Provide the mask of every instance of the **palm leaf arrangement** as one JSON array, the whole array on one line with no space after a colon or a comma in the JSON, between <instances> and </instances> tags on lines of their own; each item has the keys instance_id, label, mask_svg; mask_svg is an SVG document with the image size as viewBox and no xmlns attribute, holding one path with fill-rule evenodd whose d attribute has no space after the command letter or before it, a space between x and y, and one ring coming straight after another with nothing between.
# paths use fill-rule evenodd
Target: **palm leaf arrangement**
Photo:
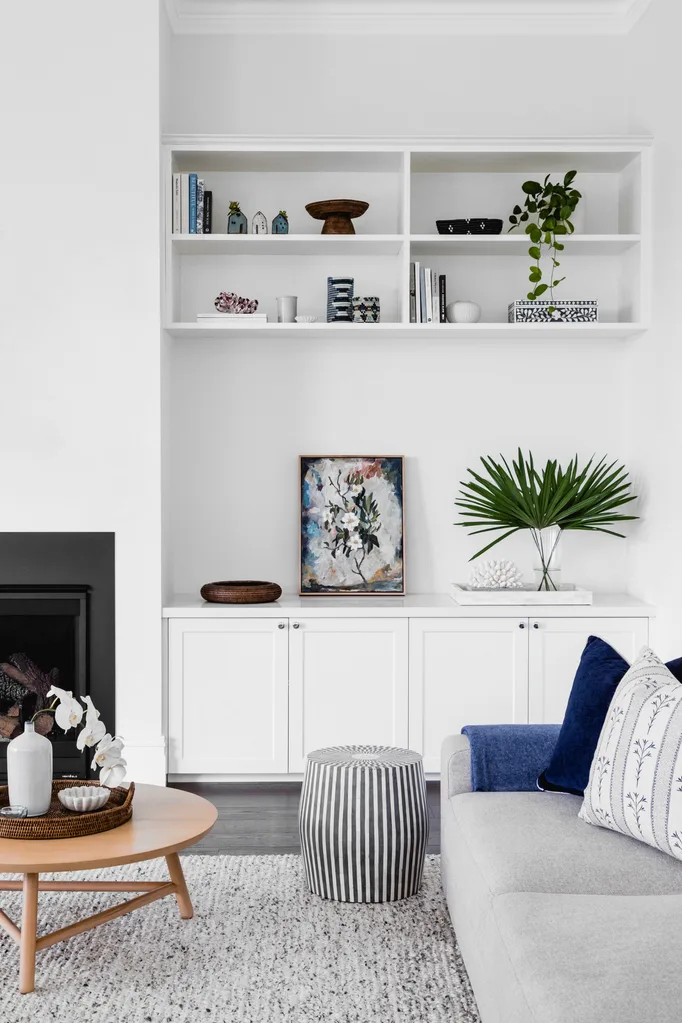
<instances>
[{"instance_id":1,"label":"palm leaf arrangement","mask_svg":"<svg viewBox=\"0 0 682 1023\"><path fill-rule=\"evenodd\" d=\"M634 520L639 516L621 514L620 509L636 498L630 492L631 485L627 471L615 461L608 463L605 456L595 463L594 456L580 470L577 454L564 469L556 460L548 460L544 467L537 468L532 453L525 456L519 447L517 458L510 465L502 455L498 462L490 456L480 458L485 473L467 469L472 479L460 482L461 489L455 504L461 510L462 518L455 524L470 529L470 535L496 531L502 533L472 556L473 560L519 530L530 529L542 562L542 577L538 589L555 589L549 568L553 550L547 553L539 542L538 533L553 525L561 531L568 529L597 531L620 537L625 535L607 527L623 521Z\"/></svg>"}]
</instances>

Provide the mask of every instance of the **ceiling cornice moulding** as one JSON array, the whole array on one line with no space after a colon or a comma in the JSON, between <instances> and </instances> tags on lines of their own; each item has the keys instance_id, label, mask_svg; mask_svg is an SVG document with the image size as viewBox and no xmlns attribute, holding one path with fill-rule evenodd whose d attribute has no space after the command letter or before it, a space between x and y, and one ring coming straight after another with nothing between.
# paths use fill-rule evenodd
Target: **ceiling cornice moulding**
<instances>
[{"instance_id":1,"label":"ceiling cornice moulding","mask_svg":"<svg viewBox=\"0 0 682 1023\"><path fill-rule=\"evenodd\" d=\"M172 29L176 34L205 35L326 35L344 34L421 35L562 35L626 34L654 0L165 0Z\"/></svg>"},{"instance_id":2,"label":"ceiling cornice moulding","mask_svg":"<svg viewBox=\"0 0 682 1023\"><path fill-rule=\"evenodd\" d=\"M652 146L654 137L647 135L527 136L386 135L356 136L330 135L229 135L169 133L161 135L162 144L171 147L213 150L243 150L249 152L261 150L296 149L320 151L353 148L375 152L382 150L398 150L425 151L456 147L459 151L481 152L486 150L518 152L523 150L545 152L568 150L573 151L621 151L630 149L634 151Z\"/></svg>"}]
</instances>

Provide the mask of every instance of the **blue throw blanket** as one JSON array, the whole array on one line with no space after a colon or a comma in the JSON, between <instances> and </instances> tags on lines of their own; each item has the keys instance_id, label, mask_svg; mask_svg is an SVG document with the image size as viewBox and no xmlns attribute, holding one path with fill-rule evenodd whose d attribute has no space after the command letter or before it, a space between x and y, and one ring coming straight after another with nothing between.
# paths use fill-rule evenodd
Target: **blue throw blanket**
<instances>
[{"instance_id":1,"label":"blue throw blanket","mask_svg":"<svg viewBox=\"0 0 682 1023\"><path fill-rule=\"evenodd\" d=\"M473 791L537 791L537 778L549 763L559 735L561 725L470 725L462 728L462 733L469 738L471 750L471 782Z\"/></svg>"}]
</instances>

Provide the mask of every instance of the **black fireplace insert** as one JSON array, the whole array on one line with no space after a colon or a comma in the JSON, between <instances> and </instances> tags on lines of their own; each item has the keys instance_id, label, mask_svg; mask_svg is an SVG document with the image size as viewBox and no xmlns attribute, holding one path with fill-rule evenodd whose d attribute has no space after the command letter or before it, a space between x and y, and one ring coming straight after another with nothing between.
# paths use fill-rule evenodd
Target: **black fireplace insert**
<instances>
[{"instance_id":1,"label":"black fireplace insert","mask_svg":"<svg viewBox=\"0 0 682 1023\"><path fill-rule=\"evenodd\" d=\"M64 733L45 710L53 701L47 694L52 685L71 692L79 698L90 694L109 732L115 732L114 615L114 534L0 534L0 777L5 778L7 743L22 731L24 722L33 718L36 729L53 742L54 774L57 778L86 778L89 774L89 751L79 751L76 744L77 730Z\"/></svg>"}]
</instances>

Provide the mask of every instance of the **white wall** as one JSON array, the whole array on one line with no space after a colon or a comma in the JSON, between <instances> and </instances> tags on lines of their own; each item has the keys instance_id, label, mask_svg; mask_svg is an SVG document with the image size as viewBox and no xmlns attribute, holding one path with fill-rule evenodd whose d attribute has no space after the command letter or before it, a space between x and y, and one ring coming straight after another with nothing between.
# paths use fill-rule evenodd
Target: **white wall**
<instances>
[{"instance_id":1,"label":"white wall","mask_svg":"<svg viewBox=\"0 0 682 1023\"><path fill-rule=\"evenodd\" d=\"M345 451L403 453L408 457L406 487L408 588L413 592L444 591L451 580L466 578L468 558L482 545L454 526L456 485L481 454L514 453L518 445L531 447L538 458L605 453L624 459L623 395L626 354L621 344L530 344L479 343L351 342L344 345L345 365L356 368L353 387L339 387L337 354L332 346L246 342L177 344L173 359L172 590L193 591L209 578L250 576L274 578L289 590L297 589L297 454ZM620 133L628 127L627 71L622 38L566 39L553 49L558 71L550 76L527 48L541 49L543 39L278 38L174 37L172 97L164 127L174 132L312 134L427 134L536 135ZM625 588L626 543L612 538L582 534L566 536L564 576L603 591ZM497 549L530 571L532 557L528 537L517 537ZM579 70L561 74L576 59Z\"/></svg>"},{"instance_id":2,"label":"white wall","mask_svg":"<svg viewBox=\"0 0 682 1023\"><path fill-rule=\"evenodd\" d=\"M626 43L628 66L633 70L630 88L631 130L652 132L656 140L654 158L654 251L653 328L630 351L626 418L630 461L641 483L643 520L630 545L629 574L633 589L658 607L655 643L663 656L679 656L682 646L682 603L680 584L682 572L682 542L680 529L682 518L682 416L679 409L682 380L682 329L680 323L680 281L682 272L679 239L682 234L682 207L677 200L682 176L679 39L682 28L682 13L678 0L656 0Z\"/></svg>"},{"instance_id":3,"label":"white wall","mask_svg":"<svg viewBox=\"0 0 682 1023\"><path fill-rule=\"evenodd\" d=\"M2 136L0 150L0 370L3 396L0 447L3 481L0 530L55 531L102 530L116 533L117 729L126 740L131 775L139 780L164 780L161 714L159 372L159 12L155 0L119 0L114 4L94 4L90 0L36 1L0 7Z\"/></svg>"}]
</instances>

